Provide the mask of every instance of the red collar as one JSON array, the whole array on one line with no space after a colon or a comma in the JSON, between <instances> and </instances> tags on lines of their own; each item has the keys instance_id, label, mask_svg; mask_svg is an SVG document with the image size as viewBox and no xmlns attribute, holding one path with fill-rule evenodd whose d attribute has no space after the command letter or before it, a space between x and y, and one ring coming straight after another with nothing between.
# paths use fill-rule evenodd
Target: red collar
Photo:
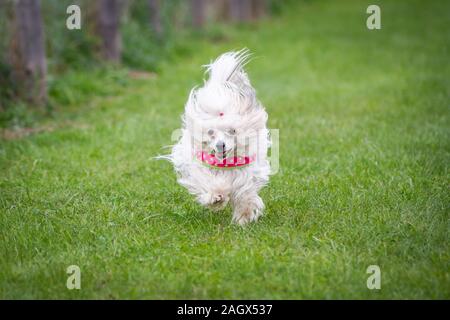
<instances>
[{"instance_id":1,"label":"red collar","mask_svg":"<svg viewBox=\"0 0 450 320\"><path fill-rule=\"evenodd\" d=\"M220 159L216 158L214 154L209 154L203 151L197 151L196 154L196 158L204 164L211 167L215 168L226 169L231 169L246 166L252 163L256 160L256 155L250 156L252 157L246 156L232 156L224 159Z\"/></svg>"}]
</instances>

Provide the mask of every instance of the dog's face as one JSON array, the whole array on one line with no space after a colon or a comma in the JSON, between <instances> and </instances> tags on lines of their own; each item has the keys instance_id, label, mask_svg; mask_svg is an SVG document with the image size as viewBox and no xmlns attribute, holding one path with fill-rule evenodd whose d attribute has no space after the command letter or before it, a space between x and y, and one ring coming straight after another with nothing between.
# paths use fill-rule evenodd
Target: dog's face
<instances>
[{"instance_id":1,"label":"dog's face","mask_svg":"<svg viewBox=\"0 0 450 320\"><path fill-rule=\"evenodd\" d=\"M213 154L218 158L222 159L237 155L247 155L256 153L258 148L257 142L258 130L265 129L265 124L267 119L267 115L256 99L254 90L250 87L246 86L240 87L233 85L227 85L207 82L203 87L193 90L187 103L184 119L187 128L190 132L197 150L201 145L201 149L209 154Z\"/></svg>"},{"instance_id":2,"label":"dog's face","mask_svg":"<svg viewBox=\"0 0 450 320\"><path fill-rule=\"evenodd\" d=\"M259 131L264 124L264 113L260 117L254 118L259 113L251 113L253 114L242 116L233 114L220 116L215 119L200 121L198 128L198 137L201 138L202 150L209 154L213 154L220 159L226 158L237 155L245 155L254 154L258 147L258 139Z\"/></svg>"},{"instance_id":3,"label":"dog's face","mask_svg":"<svg viewBox=\"0 0 450 320\"><path fill-rule=\"evenodd\" d=\"M205 131L203 135L203 147L205 147L213 153L216 157L221 158L226 158L226 156L232 154L236 148L237 140L237 129L231 126L227 127L219 126L204 128L203 131Z\"/></svg>"}]
</instances>

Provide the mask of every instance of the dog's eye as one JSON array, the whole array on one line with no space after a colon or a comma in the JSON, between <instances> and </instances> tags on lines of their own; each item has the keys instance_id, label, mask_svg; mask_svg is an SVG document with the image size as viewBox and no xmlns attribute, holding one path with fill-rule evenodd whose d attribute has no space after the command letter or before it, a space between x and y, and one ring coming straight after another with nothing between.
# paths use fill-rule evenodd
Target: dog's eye
<instances>
[{"instance_id":1,"label":"dog's eye","mask_svg":"<svg viewBox=\"0 0 450 320\"><path fill-rule=\"evenodd\" d=\"M232 128L228 130L228 134L233 135L237 134L236 133L236 129Z\"/></svg>"},{"instance_id":2,"label":"dog's eye","mask_svg":"<svg viewBox=\"0 0 450 320\"><path fill-rule=\"evenodd\" d=\"M214 134L214 130L213 129L209 129L207 132L208 135L211 136Z\"/></svg>"}]
</instances>

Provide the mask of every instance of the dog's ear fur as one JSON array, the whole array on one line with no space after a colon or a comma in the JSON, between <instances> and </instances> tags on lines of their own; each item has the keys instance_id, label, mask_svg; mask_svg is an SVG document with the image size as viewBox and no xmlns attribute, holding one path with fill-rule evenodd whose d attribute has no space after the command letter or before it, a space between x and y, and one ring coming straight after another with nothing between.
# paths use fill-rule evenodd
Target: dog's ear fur
<instances>
[{"instance_id":1,"label":"dog's ear fur","mask_svg":"<svg viewBox=\"0 0 450 320\"><path fill-rule=\"evenodd\" d=\"M244 114L254 110L258 110L262 108L256 98L256 93L250 82L247 74L244 70L244 66L249 62L250 54L248 49L245 48L239 51L224 53L213 62L204 66L209 76L209 78L201 90L210 90L214 88L217 92L221 92L230 95L231 91L231 99L237 101L235 104L236 111L240 114ZM222 91L220 88L227 88L231 90ZM203 97L203 93L199 95Z\"/></svg>"},{"instance_id":2,"label":"dog's ear fur","mask_svg":"<svg viewBox=\"0 0 450 320\"><path fill-rule=\"evenodd\" d=\"M228 52L221 55L213 62L204 66L209 76L208 82L215 83L227 86L234 86L240 89L246 86L251 86L249 79L243 68L249 61L251 55L248 49L245 48L235 52Z\"/></svg>"}]
</instances>

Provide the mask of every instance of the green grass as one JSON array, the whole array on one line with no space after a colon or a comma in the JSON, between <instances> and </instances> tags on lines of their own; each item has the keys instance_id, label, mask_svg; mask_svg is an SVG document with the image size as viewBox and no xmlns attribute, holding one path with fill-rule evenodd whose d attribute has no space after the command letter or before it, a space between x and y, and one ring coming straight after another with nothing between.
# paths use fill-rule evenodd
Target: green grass
<instances>
[{"instance_id":1,"label":"green grass","mask_svg":"<svg viewBox=\"0 0 450 320\"><path fill-rule=\"evenodd\" d=\"M197 37L185 46L185 55L162 65L158 77L110 82L109 76L95 73L93 77L111 88L91 84L102 95L86 97L83 86L78 82L84 100L77 104L78 89L54 111L52 116L38 123L55 129L17 139L0 141L0 298L322 298L450 298L449 252L450 74L450 3L446 1L377 1L382 10L382 30L369 32L365 25L367 1L309 1L295 5L280 16L253 26L224 29L225 39L213 42ZM152 160L170 141L171 131L180 126L180 115L190 87L201 82L203 74L199 67L222 52L246 46L257 56L249 65L249 74L269 114L269 127L280 129L280 170L261 194L267 206L266 214L258 223L242 228L230 224L231 212L213 213L199 206L177 183L171 166L165 162ZM69 291L66 287L66 268L73 264L81 267L82 290ZM381 290L368 290L366 268L373 264L379 265L382 273Z\"/></svg>"}]
</instances>

